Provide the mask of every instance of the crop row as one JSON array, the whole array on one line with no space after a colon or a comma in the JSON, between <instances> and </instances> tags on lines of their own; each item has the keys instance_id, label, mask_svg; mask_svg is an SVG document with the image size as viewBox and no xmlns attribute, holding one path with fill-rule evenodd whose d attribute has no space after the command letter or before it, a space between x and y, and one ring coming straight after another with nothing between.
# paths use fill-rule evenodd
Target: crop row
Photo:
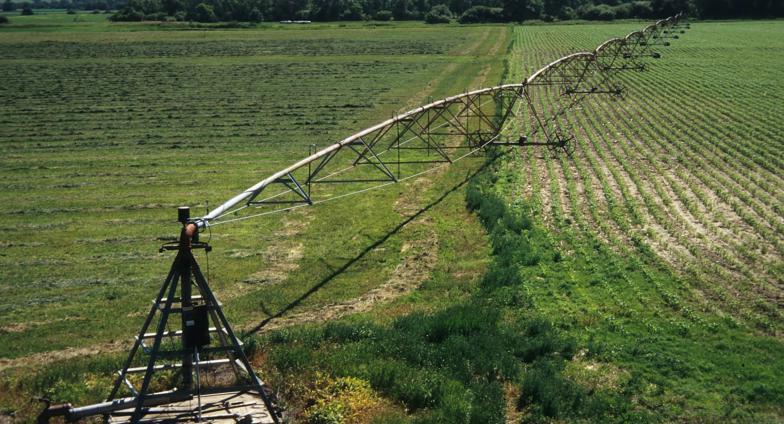
<instances>
[{"instance_id":1,"label":"crop row","mask_svg":"<svg viewBox=\"0 0 784 424\"><path fill-rule=\"evenodd\" d=\"M346 33L331 37L327 35L317 38L299 32L298 37L286 38L276 37L272 34L261 32L251 33L240 39L224 40L213 37L178 41L170 40L166 36L156 40L140 41L129 41L122 39L112 42L97 41L91 42L83 40L71 41L44 40L32 42L10 42L0 43L5 59L65 59L69 60L82 59L126 59L202 57L220 58L225 57L289 55L306 56L371 55L438 55L446 53L467 40L469 34L459 33L452 37L429 37L425 34L419 38L407 37L403 38L397 37L386 42L379 42L381 37L351 37Z\"/></svg>"},{"instance_id":2,"label":"crop row","mask_svg":"<svg viewBox=\"0 0 784 424\"><path fill-rule=\"evenodd\" d=\"M650 71L622 75L628 93L625 100L591 99L578 108L561 123L577 135L577 151L573 157L555 160L524 152L522 184L542 220L550 223L553 229L568 236L571 221L590 239L596 237L621 252L636 251L653 264L671 265L693 283L675 291L655 278L653 272L644 273L664 304L675 306L687 320L706 323L686 305L694 301L703 310L720 309L770 331L776 316L765 299L777 290L775 262L782 253L781 239L776 236L782 232L780 177L780 162L773 144L741 137L757 133L775 139L781 131L764 104L753 105L742 95L736 103L727 77L719 66L685 67L677 44L665 53L675 63L654 63ZM554 36L539 40L545 47L530 50L554 52L568 43ZM544 110L556 107L562 100L553 96L542 96L537 107ZM534 39L529 33L517 39L524 55L526 43ZM728 129L713 126L730 118L734 118ZM695 88L691 82L703 78L706 84ZM749 118L759 110L762 123ZM621 306L623 297L608 293ZM639 297L644 289L632 286ZM714 90L724 95L709 97ZM728 137L725 131L737 131ZM709 72L708 79L699 75Z\"/></svg>"}]
</instances>

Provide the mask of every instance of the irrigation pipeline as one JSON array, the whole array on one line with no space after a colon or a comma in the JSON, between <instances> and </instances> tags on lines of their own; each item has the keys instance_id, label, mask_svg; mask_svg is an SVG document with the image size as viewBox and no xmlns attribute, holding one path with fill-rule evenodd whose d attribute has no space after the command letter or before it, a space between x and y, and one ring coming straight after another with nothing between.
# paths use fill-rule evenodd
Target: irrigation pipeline
<instances>
[{"instance_id":1,"label":"irrigation pipeline","mask_svg":"<svg viewBox=\"0 0 784 424\"><path fill-rule=\"evenodd\" d=\"M657 22L624 37L609 40L590 52L574 53L552 62L521 82L471 91L430 103L394 117L319 150L312 146L307 157L269 176L200 218L190 219L188 207L180 208L178 219L183 225L179 242L162 246L161 250L177 250L177 255L122 368L118 373L112 390L105 402L77 408L68 404L48 405L39 416L39 423L61 415L71 421L95 415L114 415L131 422L138 422L150 414L153 421L181 407L196 398L199 408L188 408L183 417L211 414L200 403L202 394L247 398L252 411L234 405L237 414L246 414L242 421L281 422L281 416L264 383L258 378L192 253L193 249L210 250L209 244L198 242L199 231L214 226L335 200L377 189L424 175L499 146L545 146L556 152L572 153L574 137L564 116L588 96L599 95L622 96L623 90L614 77L621 71L645 70L647 58L661 58L658 49L667 45L689 26L682 14ZM245 385L203 391L199 383L200 366L229 366L234 372L237 381L247 381ZM182 369L182 388L154 393L154 373L169 369ZM182 338L182 350L165 349L162 342L173 336ZM175 332L168 331L168 318L181 314L182 330ZM149 356L146 366L132 367L135 358L140 351ZM517 139L504 139L509 125L519 123ZM128 377L132 374L143 374L142 384L138 390ZM222 359L200 360L199 352L226 356ZM282 190L271 195L260 196L271 186L281 186ZM131 397L118 398L123 385L130 391ZM256 208L263 211L241 215L242 211ZM195 365L196 387L192 379ZM146 332L155 325L155 333ZM179 357L182 363L170 363Z\"/></svg>"},{"instance_id":2,"label":"irrigation pipeline","mask_svg":"<svg viewBox=\"0 0 784 424\"><path fill-rule=\"evenodd\" d=\"M651 24L624 37L607 40L592 51L567 55L543 67L521 82L470 91L433 102L398 115L318 150L312 145L308 156L262 180L201 217L191 220L199 229L282 212L335 200L377 189L426 174L499 145L512 146L546 146L556 152L573 153L574 137L564 116L587 97L598 95L622 96L624 92L616 77L619 72L645 70L648 60L661 58L660 48L667 46L690 26L682 13ZM514 139L501 139L512 117L520 122L521 135ZM267 193L275 186L283 188L273 194ZM262 209L254 213L241 212L246 209Z\"/></svg>"}]
</instances>

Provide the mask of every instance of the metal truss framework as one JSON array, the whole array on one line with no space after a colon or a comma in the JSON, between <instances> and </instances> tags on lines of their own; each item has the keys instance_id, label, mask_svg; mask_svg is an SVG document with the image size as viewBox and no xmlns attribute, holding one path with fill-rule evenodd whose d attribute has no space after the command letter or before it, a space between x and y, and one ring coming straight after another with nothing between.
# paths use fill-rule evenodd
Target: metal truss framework
<instances>
[{"instance_id":1,"label":"metal truss framework","mask_svg":"<svg viewBox=\"0 0 784 424\"><path fill-rule=\"evenodd\" d=\"M613 38L598 46L594 51L575 53L554 61L519 83L501 85L467 92L427 104L396 116L319 150L312 145L308 156L263 180L193 222L202 230L206 227L328 201L409 179L470 156L476 156L495 145L544 146L555 152L573 153L575 140L566 115L587 97L597 95L623 97L624 90L616 77L620 72L645 70L649 58L661 58L660 49L679 37L689 25L682 13L649 25L622 38ZM513 121L518 123L520 134L516 139L502 139L502 129Z\"/></svg>"},{"instance_id":2,"label":"metal truss framework","mask_svg":"<svg viewBox=\"0 0 784 424\"><path fill-rule=\"evenodd\" d=\"M556 152L572 153L574 139L566 115L588 96L601 95L622 97L623 89L616 77L620 72L645 70L647 59L661 57L658 49L667 45L688 27L688 23L681 14L657 22L624 37L609 40L590 52L575 53L552 62L521 82L467 92L428 104L396 116L319 150L312 146L307 157L271 175L200 218L190 219L186 208L181 208L180 221L184 224L179 243L161 249L179 251L153 304L106 402L79 408L66 404L48 406L38 418L41 423L57 415L71 421L94 415L123 416L130 422L152 421L156 406L196 398L210 391L252 393L262 401L267 412L261 416L232 417L247 422L280 422L280 416L262 381L257 377L197 263L191 249L210 247L198 241L199 231L211 226L337 199L410 179L498 146L545 146ZM201 388L199 373L200 367L229 366L234 375L234 386ZM152 388L164 385L167 372L180 372L181 388L155 393ZM200 420L202 407L200 402L197 409L178 412L183 419ZM181 331L167 330L170 314L181 315ZM502 139L506 125L518 123L519 137ZM138 390L129 377L134 374L144 375ZM211 334L219 345L209 347ZM261 211L241 214L244 209Z\"/></svg>"}]
</instances>

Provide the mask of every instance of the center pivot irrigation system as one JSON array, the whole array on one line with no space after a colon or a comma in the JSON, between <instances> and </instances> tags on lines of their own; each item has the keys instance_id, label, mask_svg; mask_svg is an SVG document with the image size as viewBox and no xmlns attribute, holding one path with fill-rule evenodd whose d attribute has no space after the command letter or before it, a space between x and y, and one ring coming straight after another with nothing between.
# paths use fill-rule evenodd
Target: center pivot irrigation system
<instances>
[{"instance_id":1,"label":"center pivot irrigation system","mask_svg":"<svg viewBox=\"0 0 784 424\"><path fill-rule=\"evenodd\" d=\"M182 226L179 242L163 246L160 251L175 250L177 254L172 265L105 403L73 408L70 404L48 405L39 418L39 423L60 415L71 421L102 414L108 422L146 422L175 421L280 422L281 415L264 383L257 376L192 253L194 249L211 250L208 244L199 242L199 232L210 227L338 199L414 178L468 157L477 156L497 146L545 146L555 153L573 154L574 140L566 114L585 98L592 95L623 96L623 88L616 77L620 72L644 70L649 59L661 57L659 49L668 45L690 26L682 13L649 25L622 38L611 38L591 52L574 53L554 61L521 82L471 91L427 104L394 117L319 150L312 144L307 157L255 184L202 217L191 219L188 207L180 208L178 216ZM203 384L200 374L205 369L222 369L228 384ZM171 331L168 327L171 314L180 314L181 330ZM516 137L508 139L508 132L516 132ZM171 387L172 381L178 381L178 388Z\"/></svg>"}]
</instances>

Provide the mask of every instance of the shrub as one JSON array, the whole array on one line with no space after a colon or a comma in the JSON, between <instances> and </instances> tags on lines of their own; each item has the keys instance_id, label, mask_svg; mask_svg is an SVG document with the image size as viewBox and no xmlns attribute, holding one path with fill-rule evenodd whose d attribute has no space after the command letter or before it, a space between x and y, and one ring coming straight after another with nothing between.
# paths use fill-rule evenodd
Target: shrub
<instances>
[{"instance_id":1,"label":"shrub","mask_svg":"<svg viewBox=\"0 0 784 424\"><path fill-rule=\"evenodd\" d=\"M478 189L479 184L472 183L467 187L465 199L467 208L470 211L476 211L480 208L483 195L479 188Z\"/></svg>"},{"instance_id":2,"label":"shrub","mask_svg":"<svg viewBox=\"0 0 784 424\"><path fill-rule=\"evenodd\" d=\"M460 17L459 22L463 24L474 23L483 23L504 22L503 9L501 8L490 7L478 5L479 6L473 6L464 12Z\"/></svg>"},{"instance_id":3,"label":"shrub","mask_svg":"<svg viewBox=\"0 0 784 424\"><path fill-rule=\"evenodd\" d=\"M493 424L502 424L506 423L506 406L503 386L497 381L491 381L487 382L481 381L477 381L471 384L470 388L474 398L472 410L472 423Z\"/></svg>"},{"instance_id":4,"label":"shrub","mask_svg":"<svg viewBox=\"0 0 784 424\"><path fill-rule=\"evenodd\" d=\"M433 7L425 16L425 22L431 24L445 23L449 23L453 18L453 14L449 8L445 4L441 4Z\"/></svg>"},{"instance_id":5,"label":"shrub","mask_svg":"<svg viewBox=\"0 0 784 424\"><path fill-rule=\"evenodd\" d=\"M494 289L507 286L512 287L517 286L522 283L522 280L517 266L493 266L482 276L481 284L483 288Z\"/></svg>"},{"instance_id":6,"label":"shrub","mask_svg":"<svg viewBox=\"0 0 784 424\"><path fill-rule=\"evenodd\" d=\"M344 422L344 408L342 404L337 402L320 402L310 408L306 414L306 422L309 424L340 424Z\"/></svg>"},{"instance_id":7,"label":"shrub","mask_svg":"<svg viewBox=\"0 0 784 424\"><path fill-rule=\"evenodd\" d=\"M389 21L392 19L393 15L391 11L387 10L378 10L373 17L374 20L381 21Z\"/></svg>"},{"instance_id":8,"label":"shrub","mask_svg":"<svg viewBox=\"0 0 784 424\"><path fill-rule=\"evenodd\" d=\"M507 229L517 234L522 234L524 230L530 230L532 227L532 220L522 209L507 211L503 217L503 223Z\"/></svg>"},{"instance_id":9,"label":"shrub","mask_svg":"<svg viewBox=\"0 0 784 424\"><path fill-rule=\"evenodd\" d=\"M29 5L25 5L22 10L21 14L26 16L33 15L34 13L32 9Z\"/></svg>"},{"instance_id":10,"label":"shrub","mask_svg":"<svg viewBox=\"0 0 784 424\"><path fill-rule=\"evenodd\" d=\"M439 421L452 424L469 424L471 419L472 405L474 399L473 393L461 384L455 381L448 380L439 386L439 395L441 406L439 409Z\"/></svg>"},{"instance_id":11,"label":"shrub","mask_svg":"<svg viewBox=\"0 0 784 424\"><path fill-rule=\"evenodd\" d=\"M76 14L76 11L74 9L70 8L68 8L66 12L67 14L72 15Z\"/></svg>"},{"instance_id":12,"label":"shrub","mask_svg":"<svg viewBox=\"0 0 784 424\"><path fill-rule=\"evenodd\" d=\"M8 24L9 22L8 18L5 16L0 16L0 24Z\"/></svg>"},{"instance_id":13,"label":"shrub","mask_svg":"<svg viewBox=\"0 0 784 424\"><path fill-rule=\"evenodd\" d=\"M311 358L309 349L296 346L298 347L292 347L284 351L275 351L271 358L275 367L284 372L296 372L304 370L307 366L313 362Z\"/></svg>"},{"instance_id":14,"label":"shrub","mask_svg":"<svg viewBox=\"0 0 784 424\"><path fill-rule=\"evenodd\" d=\"M254 337L248 337L243 339L243 350L247 357L251 358L255 356L258 352L260 347L258 338Z\"/></svg>"},{"instance_id":15,"label":"shrub","mask_svg":"<svg viewBox=\"0 0 784 424\"><path fill-rule=\"evenodd\" d=\"M486 307L478 305L466 304L468 305L460 305L449 308L445 311L437 314L430 320L427 338L429 342L440 342L452 335L470 336L478 334L485 333L494 329L500 316L498 309Z\"/></svg>"},{"instance_id":16,"label":"shrub","mask_svg":"<svg viewBox=\"0 0 784 424\"><path fill-rule=\"evenodd\" d=\"M328 323L324 330L324 339L336 342L342 343L361 340L373 337L378 330L373 325L361 323L359 324L351 324L338 321Z\"/></svg>"},{"instance_id":17,"label":"shrub","mask_svg":"<svg viewBox=\"0 0 784 424\"><path fill-rule=\"evenodd\" d=\"M438 399L436 391L438 379L436 375L429 371L413 368L401 362L395 361L387 361L379 363L368 364L370 382L373 388L387 393L393 398L402 402L411 410L420 409L434 405Z\"/></svg>"},{"instance_id":18,"label":"shrub","mask_svg":"<svg viewBox=\"0 0 784 424\"><path fill-rule=\"evenodd\" d=\"M166 13L162 12L158 12L149 15L145 15L144 19L150 21L165 21L168 19L168 15Z\"/></svg>"},{"instance_id":19,"label":"shrub","mask_svg":"<svg viewBox=\"0 0 784 424\"><path fill-rule=\"evenodd\" d=\"M562 337L552 326L548 321L537 319L533 319L526 323L524 328L525 336L517 339L517 343L514 347L514 354L525 362L530 363L549 356L558 353L563 357L569 359L573 356L576 349L576 345L573 339Z\"/></svg>"},{"instance_id":20,"label":"shrub","mask_svg":"<svg viewBox=\"0 0 784 424\"><path fill-rule=\"evenodd\" d=\"M547 361L537 363L527 372L523 383L522 394L519 400L519 406L523 407L534 405L535 414L551 418L563 418L578 410L582 403L585 396L584 391L574 383L562 377L560 371L554 363Z\"/></svg>"},{"instance_id":21,"label":"shrub","mask_svg":"<svg viewBox=\"0 0 784 424\"><path fill-rule=\"evenodd\" d=\"M488 231L492 231L498 223L498 220L502 218L506 209L506 205L504 201L497 196L492 194L484 195L480 203L479 216L482 223Z\"/></svg>"}]
</instances>

